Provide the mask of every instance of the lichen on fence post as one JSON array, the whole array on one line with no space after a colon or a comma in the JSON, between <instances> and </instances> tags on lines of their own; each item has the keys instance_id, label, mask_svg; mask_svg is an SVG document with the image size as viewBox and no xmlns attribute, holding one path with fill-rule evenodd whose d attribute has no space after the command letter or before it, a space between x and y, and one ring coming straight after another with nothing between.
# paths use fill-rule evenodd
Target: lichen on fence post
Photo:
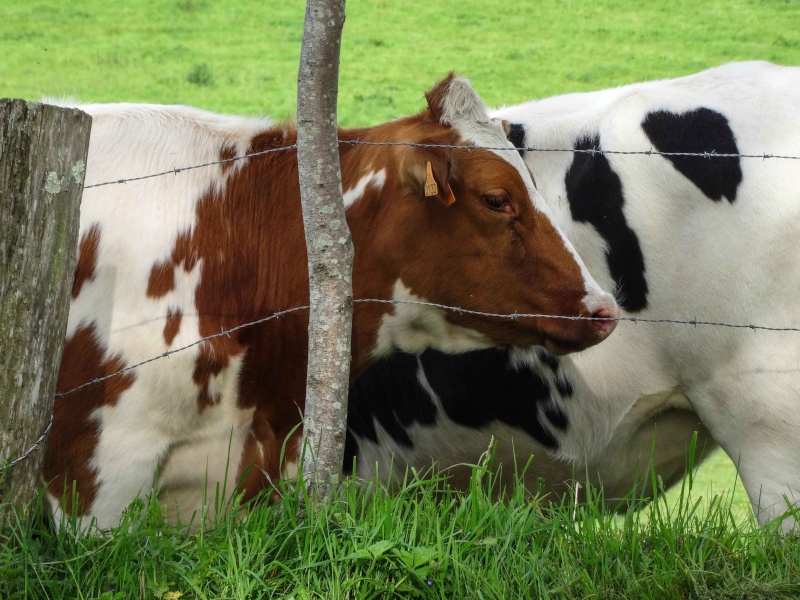
<instances>
[{"instance_id":1,"label":"lichen on fence post","mask_svg":"<svg viewBox=\"0 0 800 600\"><path fill-rule=\"evenodd\" d=\"M43 451L33 451L23 460L12 466L7 465L27 453L46 429L52 414L54 394L67 320L68 304L76 258L80 203L83 187L91 118L82 111L20 100L1 99L0 104L0 529L6 524L11 506L23 507L33 496L40 477Z\"/></svg>"}]
</instances>

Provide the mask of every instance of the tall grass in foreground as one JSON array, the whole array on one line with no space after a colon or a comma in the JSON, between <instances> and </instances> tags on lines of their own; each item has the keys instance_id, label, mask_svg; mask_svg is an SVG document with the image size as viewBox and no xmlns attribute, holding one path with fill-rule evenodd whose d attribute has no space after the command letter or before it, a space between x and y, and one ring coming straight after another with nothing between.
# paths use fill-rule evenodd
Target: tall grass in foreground
<instances>
[{"instance_id":1,"label":"tall grass in foreground","mask_svg":"<svg viewBox=\"0 0 800 600\"><path fill-rule=\"evenodd\" d=\"M208 523L198 534L164 524L158 505L139 501L130 506L119 527L99 537L80 536L66 528L56 533L48 521L41 501L10 531L0 547L0 598L92 598L115 599L155 598L166 600L181 598L500 598L795 598L800 596L800 544L797 535L782 537L772 528L760 529L752 518L744 520L733 514L730 504L718 496L701 513L690 496L690 480L685 481L680 500L671 509L661 496L644 519L641 512L629 512L621 517L604 507L601 494L593 491L587 504L569 502L545 508L540 499L527 497L521 485L496 501L493 474L476 465L470 490L461 493L450 489L443 476L409 477L394 494L374 482L346 481L330 502L314 509L302 486L285 486L282 502Z\"/></svg>"}]
</instances>

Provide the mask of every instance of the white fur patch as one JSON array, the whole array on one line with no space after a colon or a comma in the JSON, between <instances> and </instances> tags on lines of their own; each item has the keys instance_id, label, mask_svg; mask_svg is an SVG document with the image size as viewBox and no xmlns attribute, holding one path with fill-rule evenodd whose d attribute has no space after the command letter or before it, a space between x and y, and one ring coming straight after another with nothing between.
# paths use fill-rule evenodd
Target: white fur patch
<instances>
[{"instance_id":1,"label":"white fur patch","mask_svg":"<svg viewBox=\"0 0 800 600\"><path fill-rule=\"evenodd\" d=\"M377 171L372 171L360 178L356 185L344 192L343 198L345 209L347 209L363 196L368 186L373 185L377 190L381 190L386 180L386 169L381 169Z\"/></svg>"},{"instance_id":2,"label":"white fur patch","mask_svg":"<svg viewBox=\"0 0 800 600\"><path fill-rule=\"evenodd\" d=\"M492 343L486 336L474 330L447 322L444 309L426 305L398 303L392 313L384 315L378 332L376 348L373 352L374 358L398 349L412 353L420 352L430 346L448 353L456 353L491 347ZM395 284L393 295L394 300L424 302L422 298L415 296L399 279Z\"/></svg>"}]
</instances>

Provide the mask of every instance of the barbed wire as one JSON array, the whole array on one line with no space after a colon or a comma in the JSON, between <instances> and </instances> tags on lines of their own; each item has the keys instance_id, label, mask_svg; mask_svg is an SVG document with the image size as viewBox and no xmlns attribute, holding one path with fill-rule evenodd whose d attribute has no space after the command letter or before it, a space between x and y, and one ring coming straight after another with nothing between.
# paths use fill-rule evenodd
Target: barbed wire
<instances>
[{"instance_id":1,"label":"barbed wire","mask_svg":"<svg viewBox=\"0 0 800 600\"><path fill-rule=\"evenodd\" d=\"M169 170L142 176L121 179L83 186L87 189L99 187L115 184L120 184L174 174L175 175L185 171L229 163L238 161L253 157L264 155L276 152L291 150L297 148L296 144L282 147L274 148L210 162L194 165L176 168Z\"/></svg>"},{"instance_id":2,"label":"barbed wire","mask_svg":"<svg viewBox=\"0 0 800 600\"><path fill-rule=\"evenodd\" d=\"M443 148L454 149L504 151L518 151L564 153L581 153L593 155L636 155L674 157L728 158L749 158L768 159L772 158L779 159L800 160L800 156L782 155L765 153L759 154L703 152L670 152L651 149L645 150L603 150L599 148L577 149L553 148L521 147L497 147L473 145L450 145L407 142L370 142L358 140L339 140L339 144L346 145L389 146L405 146L425 148Z\"/></svg>"},{"instance_id":3,"label":"barbed wire","mask_svg":"<svg viewBox=\"0 0 800 600\"><path fill-rule=\"evenodd\" d=\"M592 155L636 155L645 156L717 158L743 158L800 160L800 156L782 155L766 153L758 154L703 152L664 152L656 150L603 150L598 148L578 149L571 148L499 147L472 145L453 145L407 142L371 142L359 140L339 140L340 145L391 146L403 146L421 148L437 148L467 150L514 151L557 153L582 153ZM464 314L506 319L535 318L581 320L626 321L635 323L654 323L711 326L780 332L800 332L799 327L778 327L697 320L661 319L633 317L621 317L614 319L558 315L532 314L506 314L486 312L428 302L408 300L354 299L354 303L375 303L423 305ZM56 393L55 398L64 397L86 387L97 384L147 364L170 356L215 338L249 327L266 322L297 311L310 309L308 305L283 310L266 317L206 336L190 344L160 354L102 377L91 380L64 392ZM287 146L274 148L199 164L173 168L169 170L136 177L118 179L84 186L84 190L110 185L121 184L170 175L177 175L185 171L225 164L282 151L297 150L296 143ZM38 450L51 429L53 421L53 416L42 434L26 452L0 469L1 474L23 461Z\"/></svg>"},{"instance_id":4,"label":"barbed wire","mask_svg":"<svg viewBox=\"0 0 800 600\"><path fill-rule=\"evenodd\" d=\"M622 316L614 318L554 315L535 313L495 313L417 300L385 299L353 299L353 303L374 303L394 305L417 305L431 307L469 315L516 320L526 318L558 319L576 321L608 321L659 324L673 324L697 326L713 326L740 329L760 330L776 332L800 332L800 327L779 327L748 324L729 323L694 319L688 320ZM276 312L268 316L227 329L201 338L189 344L167 351L104 376L90 380L66 391L54 394L54 398L62 398L82 389L116 377L145 365L191 348L211 339L229 335L234 332L279 318L288 314L309 309L310 305L303 305ZM0 474L23 461L38 449L52 427L53 416L42 434L23 455L4 466L0 466Z\"/></svg>"},{"instance_id":5,"label":"barbed wire","mask_svg":"<svg viewBox=\"0 0 800 600\"><path fill-rule=\"evenodd\" d=\"M301 310L309 309L308 305L283 310L266 317L250 322L236 326L230 329L223 329L219 332L199 339L187 345L171 350L166 351L160 354L102 377L88 381L65 392L55 394L56 398L67 396L83 388L99 383L140 367L144 365L188 349L209 340L223 336L228 336L233 332L278 318L287 314Z\"/></svg>"},{"instance_id":6,"label":"barbed wire","mask_svg":"<svg viewBox=\"0 0 800 600\"><path fill-rule=\"evenodd\" d=\"M354 299L352 303L375 303L395 305L415 305L431 307L458 313L478 316L516 320L526 318L555 319L577 321L606 321L659 324L676 324L696 326L713 326L740 329L760 330L778 332L800 332L800 327L778 327L748 324L740 324L692 319L688 320L623 316L614 318L556 315L533 313L498 313L475 310L425 301L393 299ZM279 311L266 317L236 326L202 338L184 346L167 351L102 377L96 378L63 392L54 394L56 398L64 397L84 388L107 380L142 366L196 346L206 341L231 334L236 331L272 320L291 313L310 309L309 304Z\"/></svg>"},{"instance_id":7,"label":"barbed wire","mask_svg":"<svg viewBox=\"0 0 800 600\"><path fill-rule=\"evenodd\" d=\"M695 157L708 159L717 158L739 158L800 160L800 156L784 155L766 153L758 154L703 152L664 152L652 149L644 150L603 150L598 148L580 149L550 148L522 147L497 147L473 145L453 145L411 142L371 142L359 140L343 140L338 140L340 145L389 146L403 146L419 148L436 148L469 150L512 151L519 151L553 153L579 153L593 155L630 155L676 157ZM207 167L229 163L277 152L297 149L296 143L286 146L260 151L190 166L179 167L147 175L128 178L122 178L84 186L84 189L88 189L117 184L121 184L169 175L176 175L182 172Z\"/></svg>"}]
</instances>

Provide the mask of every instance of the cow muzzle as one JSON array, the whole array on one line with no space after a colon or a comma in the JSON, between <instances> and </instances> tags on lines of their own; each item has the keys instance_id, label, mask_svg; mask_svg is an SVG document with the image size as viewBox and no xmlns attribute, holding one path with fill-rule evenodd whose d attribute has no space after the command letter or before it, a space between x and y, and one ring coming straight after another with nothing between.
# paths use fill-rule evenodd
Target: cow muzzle
<instances>
[{"instance_id":1,"label":"cow muzzle","mask_svg":"<svg viewBox=\"0 0 800 600\"><path fill-rule=\"evenodd\" d=\"M579 319L564 319L554 328L546 328L545 333L545 338L542 344L548 351L556 355L562 355L583 350L599 343L606 339L616 328L619 318L619 310L616 304L612 301L602 304L594 310L581 315Z\"/></svg>"}]
</instances>

